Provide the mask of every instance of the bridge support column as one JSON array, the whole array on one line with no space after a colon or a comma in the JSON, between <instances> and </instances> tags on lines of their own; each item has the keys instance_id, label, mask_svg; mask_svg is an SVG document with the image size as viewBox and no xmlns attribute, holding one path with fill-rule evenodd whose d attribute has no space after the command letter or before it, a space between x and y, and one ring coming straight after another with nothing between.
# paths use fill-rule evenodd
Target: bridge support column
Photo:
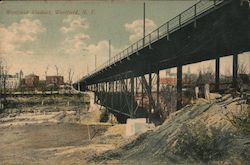
<instances>
[{"instance_id":1,"label":"bridge support column","mask_svg":"<svg viewBox=\"0 0 250 165\"><path fill-rule=\"evenodd\" d=\"M80 86L80 82L77 83L78 86L77 87L78 91L81 91Z\"/></svg>"},{"instance_id":2,"label":"bridge support column","mask_svg":"<svg viewBox=\"0 0 250 165\"><path fill-rule=\"evenodd\" d=\"M116 93L118 88L117 87L118 81L115 81L115 91Z\"/></svg>"},{"instance_id":3,"label":"bridge support column","mask_svg":"<svg viewBox=\"0 0 250 165\"><path fill-rule=\"evenodd\" d=\"M107 104L107 102L108 98L107 100L108 94L108 82L105 82L105 87L106 85L105 90L105 96L104 101L105 99L104 105L106 108Z\"/></svg>"},{"instance_id":4,"label":"bridge support column","mask_svg":"<svg viewBox=\"0 0 250 165\"><path fill-rule=\"evenodd\" d=\"M160 75L158 70L156 74L157 74L157 106L156 104L157 110L159 108L160 100Z\"/></svg>"},{"instance_id":5,"label":"bridge support column","mask_svg":"<svg viewBox=\"0 0 250 165\"><path fill-rule=\"evenodd\" d=\"M111 92L111 82L108 82L108 92Z\"/></svg>"},{"instance_id":6,"label":"bridge support column","mask_svg":"<svg viewBox=\"0 0 250 165\"><path fill-rule=\"evenodd\" d=\"M134 77L131 77L130 81L131 83L131 90L130 88L131 92L131 101L130 110L130 114L131 118L134 118L135 117L134 110Z\"/></svg>"},{"instance_id":7,"label":"bridge support column","mask_svg":"<svg viewBox=\"0 0 250 165\"><path fill-rule=\"evenodd\" d=\"M100 83L99 88L99 103L101 106L102 98L102 93L103 95L102 88L102 83Z\"/></svg>"},{"instance_id":8,"label":"bridge support column","mask_svg":"<svg viewBox=\"0 0 250 165\"><path fill-rule=\"evenodd\" d=\"M112 90L111 93L112 91L111 98L112 96L111 101L111 108L114 109L114 82L115 81L111 82L112 85L111 90Z\"/></svg>"},{"instance_id":9,"label":"bridge support column","mask_svg":"<svg viewBox=\"0 0 250 165\"><path fill-rule=\"evenodd\" d=\"M215 63L216 61L215 70L215 90L218 91L219 91L220 87L220 57L218 57L217 59L216 57Z\"/></svg>"},{"instance_id":10,"label":"bridge support column","mask_svg":"<svg viewBox=\"0 0 250 165\"><path fill-rule=\"evenodd\" d=\"M137 86L137 77L135 77L135 94L139 93L138 92L138 88L137 90L138 87Z\"/></svg>"},{"instance_id":11,"label":"bridge support column","mask_svg":"<svg viewBox=\"0 0 250 165\"><path fill-rule=\"evenodd\" d=\"M120 95L119 100L119 104L121 108L122 106L122 97L123 87L122 80L119 80L119 97Z\"/></svg>"},{"instance_id":12,"label":"bridge support column","mask_svg":"<svg viewBox=\"0 0 250 165\"><path fill-rule=\"evenodd\" d=\"M143 80L142 81L143 77L142 79L143 76L141 76L141 101L142 107L143 109L143 104L144 100L143 97L144 95L144 91Z\"/></svg>"},{"instance_id":13,"label":"bridge support column","mask_svg":"<svg viewBox=\"0 0 250 165\"><path fill-rule=\"evenodd\" d=\"M182 65L178 65L180 66L177 66L177 108L176 106L177 110L178 110L182 108Z\"/></svg>"},{"instance_id":14,"label":"bridge support column","mask_svg":"<svg viewBox=\"0 0 250 165\"><path fill-rule=\"evenodd\" d=\"M128 81L127 77L125 80L125 90L128 91L128 85L127 87Z\"/></svg>"},{"instance_id":15,"label":"bridge support column","mask_svg":"<svg viewBox=\"0 0 250 165\"><path fill-rule=\"evenodd\" d=\"M98 87L97 85L99 84L95 84L94 88L95 86L94 93L94 102L96 105L97 101L98 89Z\"/></svg>"},{"instance_id":16,"label":"bridge support column","mask_svg":"<svg viewBox=\"0 0 250 165\"><path fill-rule=\"evenodd\" d=\"M238 89L238 79L237 81L238 77L238 54L234 54L233 57L233 89L234 87L237 91Z\"/></svg>"},{"instance_id":17,"label":"bridge support column","mask_svg":"<svg viewBox=\"0 0 250 165\"><path fill-rule=\"evenodd\" d=\"M151 97L152 95L152 74L150 69L149 75L149 97L150 95ZM152 99L151 101L150 97L149 98L149 109L151 113L152 107Z\"/></svg>"}]
</instances>

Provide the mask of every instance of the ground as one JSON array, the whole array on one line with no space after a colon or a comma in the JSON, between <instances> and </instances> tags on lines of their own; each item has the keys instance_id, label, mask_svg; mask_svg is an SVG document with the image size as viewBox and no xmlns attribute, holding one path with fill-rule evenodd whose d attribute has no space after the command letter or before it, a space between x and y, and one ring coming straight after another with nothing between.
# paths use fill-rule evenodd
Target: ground
<instances>
[{"instance_id":1,"label":"ground","mask_svg":"<svg viewBox=\"0 0 250 165\"><path fill-rule=\"evenodd\" d=\"M171 114L162 125L141 134L137 134L129 138L125 137L125 124L100 123L101 107L85 100L85 104L78 104L83 101L81 97L71 98L30 98L32 99L25 98L19 99L24 105L8 109L0 118L0 165L33 164L60 164L64 165L73 164L166 164L198 164L202 163L219 164L250 164L250 124L249 120L250 114L250 107L246 100L240 96L233 96L229 94L223 96L217 95L211 100L200 99L178 111ZM243 128L242 126L243 120L246 124ZM235 116L238 120L232 120ZM29 105L25 104L29 101Z\"/></svg>"},{"instance_id":2,"label":"ground","mask_svg":"<svg viewBox=\"0 0 250 165\"><path fill-rule=\"evenodd\" d=\"M111 131L116 128L110 128L112 124L106 123L100 123L98 118L99 112L99 107L92 106L90 109L85 105L79 105L76 100L71 104L66 106L61 102L66 98L52 98L52 100L60 102L60 104L42 105L40 104L41 100L37 98L20 98L17 100L23 100L22 103L32 102L32 107L26 105L21 108L10 108L0 119L0 146L1 150L0 155L0 165L4 165L43 164L49 165L60 164L64 165L73 164L90 164L86 161L86 157L93 153L97 153L116 148L117 143L121 141L122 137ZM108 131L109 132L114 134L110 136L106 135ZM48 98L41 98L44 100L48 100ZM39 104L33 104L35 102L39 102ZM111 137L114 141L110 141Z\"/></svg>"},{"instance_id":3,"label":"ground","mask_svg":"<svg viewBox=\"0 0 250 165\"><path fill-rule=\"evenodd\" d=\"M39 124L30 124L18 126L12 126L4 127L0 128L1 132L0 141L1 150L4 151L0 153L0 162L3 164L64 164L68 164L73 163L72 161L80 163L86 162L83 160L80 152L71 155L63 152L68 150L70 148L75 147L80 148L88 144L88 136L86 126L76 124L54 123L41 123Z\"/></svg>"},{"instance_id":4,"label":"ground","mask_svg":"<svg viewBox=\"0 0 250 165\"><path fill-rule=\"evenodd\" d=\"M250 115L250 107L242 97L236 97L229 94L210 100L201 99L195 100L195 103L186 106L182 109L171 114L162 125L155 128L155 129L139 135L132 140L117 148L103 153L88 157L91 162L102 162L111 163L116 160L120 163L133 163L138 162L142 163L171 164L195 164L199 163L210 164L245 165L250 164L250 123L249 119Z\"/></svg>"}]
</instances>

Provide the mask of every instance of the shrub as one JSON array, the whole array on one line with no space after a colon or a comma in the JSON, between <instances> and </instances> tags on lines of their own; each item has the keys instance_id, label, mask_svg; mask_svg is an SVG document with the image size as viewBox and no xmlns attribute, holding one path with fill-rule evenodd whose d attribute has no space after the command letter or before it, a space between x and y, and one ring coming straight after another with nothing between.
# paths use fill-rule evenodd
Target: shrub
<instances>
[{"instance_id":1,"label":"shrub","mask_svg":"<svg viewBox=\"0 0 250 165\"><path fill-rule=\"evenodd\" d=\"M242 109L239 113L235 114L231 113L227 115L226 116L229 122L241 133L249 135L250 133L250 106L248 105L246 109ZM243 106L242 104L242 106L241 109Z\"/></svg>"},{"instance_id":2,"label":"shrub","mask_svg":"<svg viewBox=\"0 0 250 165\"><path fill-rule=\"evenodd\" d=\"M227 147L230 142L231 138L232 140L232 135L228 132L221 132L221 130L217 128L212 127L208 128L206 126L204 123L200 123L197 125L184 125L182 128L181 134L179 136L177 141L175 154L177 154L189 160L200 161L206 163L213 160L220 160L227 155Z\"/></svg>"}]
</instances>

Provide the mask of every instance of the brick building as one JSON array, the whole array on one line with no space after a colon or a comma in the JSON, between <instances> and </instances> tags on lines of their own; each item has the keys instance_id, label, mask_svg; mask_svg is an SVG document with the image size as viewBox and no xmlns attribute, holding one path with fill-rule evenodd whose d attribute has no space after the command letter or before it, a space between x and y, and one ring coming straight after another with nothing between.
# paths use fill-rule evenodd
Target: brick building
<instances>
[{"instance_id":1,"label":"brick building","mask_svg":"<svg viewBox=\"0 0 250 165\"><path fill-rule=\"evenodd\" d=\"M46 76L46 84L48 85L52 84L56 86L59 86L64 84L64 80L63 76Z\"/></svg>"},{"instance_id":2,"label":"brick building","mask_svg":"<svg viewBox=\"0 0 250 165\"><path fill-rule=\"evenodd\" d=\"M38 76L34 74L30 74L30 75L25 76L25 85L28 87L32 87L30 88L34 87L38 87L37 86L39 83L39 76Z\"/></svg>"}]
</instances>

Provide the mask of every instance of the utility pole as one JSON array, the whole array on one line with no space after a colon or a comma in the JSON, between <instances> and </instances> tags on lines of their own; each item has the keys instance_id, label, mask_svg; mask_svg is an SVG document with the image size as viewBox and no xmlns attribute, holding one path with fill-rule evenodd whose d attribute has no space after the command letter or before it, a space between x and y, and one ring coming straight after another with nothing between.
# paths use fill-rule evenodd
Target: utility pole
<instances>
[{"instance_id":1,"label":"utility pole","mask_svg":"<svg viewBox=\"0 0 250 165\"><path fill-rule=\"evenodd\" d=\"M109 64L112 62L110 61L111 59L111 40L109 40Z\"/></svg>"},{"instance_id":2,"label":"utility pole","mask_svg":"<svg viewBox=\"0 0 250 165\"><path fill-rule=\"evenodd\" d=\"M145 44L145 3L144 1L143 8L143 47ZM142 90L141 92L141 96L142 108L143 106L143 98L144 88L143 90L144 86L143 81L142 81L144 77L144 76L145 75L141 76L141 86Z\"/></svg>"},{"instance_id":3,"label":"utility pole","mask_svg":"<svg viewBox=\"0 0 250 165\"><path fill-rule=\"evenodd\" d=\"M144 1L143 8L143 47L145 44L145 6L146 6Z\"/></svg>"},{"instance_id":4,"label":"utility pole","mask_svg":"<svg viewBox=\"0 0 250 165\"><path fill-rule=\"evenodd\" d=\"M95 71L97 68L97 57L95 53Z\"/></svg>"},{"instance_id":5,"label":"utility pole","mask_svg":"<svg viewBox=\"0 0 250 165\"><path fill-rule=\"evenodd\" d=\"M89 68L87 63L87 76L89 73Z\"/></svg>"}]
</instances>

